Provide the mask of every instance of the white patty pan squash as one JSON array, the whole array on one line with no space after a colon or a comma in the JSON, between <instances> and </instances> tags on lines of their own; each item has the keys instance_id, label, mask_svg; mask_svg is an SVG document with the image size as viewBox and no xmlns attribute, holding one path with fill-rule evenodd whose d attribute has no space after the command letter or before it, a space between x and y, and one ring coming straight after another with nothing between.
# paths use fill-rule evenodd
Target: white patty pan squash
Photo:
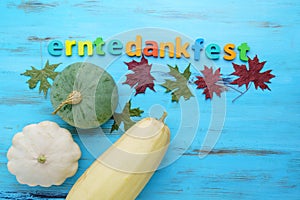
<instances>
[{"instance_id":1,"label":"white patty pan squash","mask_svg":"<svg viewBox=\"0 0 300 200\"><path fill-rule=\"evenodd\" d=\"M48 121L44 121L38 124L32 124L23 128L22 132L17 133L13 138L12 145L8 151L7 155L8 161L7 165L9 172L15 175L19 183L31 186L38 186L49 187L52 185L60 185L69 177L73 176L76 172L78 168L78 161L81 156L81 152L79 146L74 141L70 132L66 129L59 127L56 123Z\"/></svg>"}]
</instances>

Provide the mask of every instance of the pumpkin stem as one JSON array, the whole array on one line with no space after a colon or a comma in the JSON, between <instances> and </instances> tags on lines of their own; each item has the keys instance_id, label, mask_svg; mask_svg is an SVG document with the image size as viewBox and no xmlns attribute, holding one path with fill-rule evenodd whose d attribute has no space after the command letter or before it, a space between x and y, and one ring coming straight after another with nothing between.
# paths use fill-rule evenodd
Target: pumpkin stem
<instances>
[{"instance_id":1,"label":"pumpkin stem","mask_svg":"<svg viewBox=\"0 0 300 200\"><path fill-rule=\"evenodd\" d=\"M62 107L68 104L73 104L71 105L79 104L82 100L82 96L80 92L78 91L74 91L68 95L67 99L62 102L61 103L52 113L52 114L56 114Z\"/></svg>"},{"instance_id":2,"label":"pumpkin stem","mask_svg":"<svg viewBox=\"0 0 300 200\"><path fill-rule=\"evenodd\" d=\"M164 112L162 116L159 120L160 121L164 123L164 121L167 116L167 112Z\"/></svg>"},{"instance_id":3,"label":"pumpkin stem","mask_svg":"<svg viewBox=\"0 0 300 200\"><path fill-rule=\"evenodd\" d=\"M45 155L40 155L37 159L38 162L42 164L44 164L45 163L47 159L46 159Z\"/></svg>"}]
</instances>

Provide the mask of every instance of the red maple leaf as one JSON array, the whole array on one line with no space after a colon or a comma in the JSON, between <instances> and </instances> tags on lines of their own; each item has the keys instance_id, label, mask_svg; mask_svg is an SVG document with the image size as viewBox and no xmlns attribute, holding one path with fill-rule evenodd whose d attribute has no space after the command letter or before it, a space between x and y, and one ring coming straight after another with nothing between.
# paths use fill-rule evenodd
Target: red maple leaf
<instances>
[{"instance_id":1,"label":"red maple leaf","mask_svg":"<svg viewBox=\"0 0 300 200\"><path fill-rule=\"evenodd\" d=\"M218 82L222 80L220 72L220 68L218 68L214 73L212 68L213 67L209 68L206 66L204 66L204 70L201 70L202 73L204 77L198 76L195 77L199 80L197 80L193 83L197 84L197 88L200 89L204 89L203 94L205 94L206 99L212 99L214 93L218 96L220 97L222 92L226 90L225 86L219 83Z\"/></svg>"},{"instance_id":2,"label":"red maple leaf","mask_svg":"<svg viewBox=\"0 0 300 200\"><path fill-rule=\"evenodd\" d=\"M233 64L235 71L232 75L238 76L240 77L236 79L229 84L234 84L239 86L239 87L245 84L246 85L246 89L248 89L249 83L253 82L257 90L259 86L262 90L266 89L270 90L270 89L266 83L270 83L270 79L274 78L275 76L270 72L273 70L269 70L264 72L260 72L264 66L266 62L267 61L259 62L258 56L255 56L252 61L250 58L248 59L249 71L246 66L247 65L238 65L234 63Z\"/></svg>"},{"instance_id":3,"label":"red maple leaf","mask_svg":"<svg viewBox=\"0 0 300 200\"><path fill-rule=\"evenodd\" d=\"M142 93L145 93L146 88L150 88L151 90L155 91L154 86L154 82L155 78L152 76L150 72L152 67L152 64L148 65L148 61L143 54L140 62L133 60L130 62L123 62L128 66L128 70L130 70L134 72L134 73L126 75L127 79L126 80L123 84L127 84L135 88L136 92L135 95Z\"/></svg>"}]
</instances>

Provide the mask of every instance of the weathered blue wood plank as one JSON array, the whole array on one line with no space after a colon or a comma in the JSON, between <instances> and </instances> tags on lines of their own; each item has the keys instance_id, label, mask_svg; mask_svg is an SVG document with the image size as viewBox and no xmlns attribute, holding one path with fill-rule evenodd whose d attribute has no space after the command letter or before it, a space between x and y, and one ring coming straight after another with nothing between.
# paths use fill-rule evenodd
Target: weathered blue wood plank
<instances>
[{"instance_id":1,"label":"weathered blue wood plank","mask_svg":"<svg viewBox=\"0 0 300 200\"><path fill-rule=\"evenodd\" d=\"M32 65L38 67L48 59L54 63L62 62L59 71L69 64L87 59L76 56L70 57L52 57L47 52L47 38L63 40L71 38L92 40L99 36L106 38L130 29L142 27L156 27L172 29L194 38L201 37L205 38L205 44L214 43L222 45L231 42L237 45L246 41L251 48L249 56L259 55L262 60L267 60L266 68L271 69L276 76L271 83L272 92L264 92L252 90L234 103L230 102L238 94L232 91L227 93L226 118L221 137L212 153L203 159L198 158L198 154L210 121L211 103L205 99L199 90L196 95L200 101L201 121L197 134L192 144L182 157L166 168L158 170L138 199L278 199L300 199L300 153L299 149L300 139L299 131L300 109L299 71L300 55L299 41L300 5L297 1L258 1L254 0L225 2L221 1L191 1L187 2L159 1L144 2L140 1L121 2L85 1L0 1L0 8L0 117L0 199L63 199L79 176L83 173L95 159L87 150L78 136L75 129L68 126L57 116L51 115L52 107L49 100L38 94L38 90L29 90L25 83L27 78L19 75ZM60 186L45 188L20 185L8 171L6 165L7 161L6 154L14 134L30 123L36 123L44 120L53 120L72 131L75 140L80 146L83 153L77 174ZM169 97L162 88L157 88L157 94L150 92L152 98L146 95L134 98L133 103L145 110L144 117L149 114L151 105L155 103L165 105L169 113L168 124L175 133L179 120L178 113L179 105L168 103ZM231 64L221 59L215 62L225 75L232 72ZM117 77L127 72L125 66L112 66L109 71ZM119 134L107 135L113 141L118 138ZM41 44L36 38L45 38ZM109 122L104 127L108 132ZM39 49L42 44L42 57Z\"/></svg>"}]
</instances>

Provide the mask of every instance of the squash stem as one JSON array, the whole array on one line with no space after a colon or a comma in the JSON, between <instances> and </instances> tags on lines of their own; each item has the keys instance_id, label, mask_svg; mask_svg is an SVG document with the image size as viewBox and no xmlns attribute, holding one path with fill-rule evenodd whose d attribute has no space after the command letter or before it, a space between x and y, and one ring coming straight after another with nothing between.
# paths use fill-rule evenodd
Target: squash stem
<instances>
[{"instance_id":1,"label":"squash stem","mask_svg":"<svg viewBox=\"0 0 300 200\"><path fill-rule=\"evenodd\" d=\"M167 112L164 112L162 116L159 120L160 121L164 123L164 121L167 116Z\"/></svg>"},{"instance_id":2,"label":"squash stem","mask_svg":"<svg viewBox=\"0 0 300 200\"><path fill-rule=\"evenodd\" d=\"M52 113L52 114L56 114L62 107L68 104L73 104L71 105L79 104L82 100L82 96L80 92L78 91L74 91L68 95L67 99L62 102L61 103Z\"/></svg>"},{"instance_id":3,"label":"squash stem","mask_svg":"<svg viewBox=\"0 0 300 200\"><path fill-rule=\"evenodd\" d=\"M38 162L42 164L44 164L45 163L47 159L46 159L45 155L40 155L37 159Z\"/></svg>"}]
</instances>

